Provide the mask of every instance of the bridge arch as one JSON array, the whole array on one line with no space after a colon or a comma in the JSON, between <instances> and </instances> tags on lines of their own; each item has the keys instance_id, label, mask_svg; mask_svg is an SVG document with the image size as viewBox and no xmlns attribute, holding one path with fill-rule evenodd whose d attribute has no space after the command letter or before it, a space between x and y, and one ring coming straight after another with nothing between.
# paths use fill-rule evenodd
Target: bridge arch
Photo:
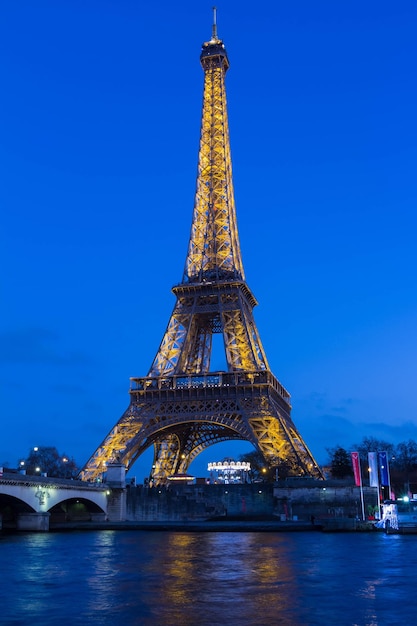
<instances>
[{"instance_id":1,"label":"bridge arch","mask_svg":"<svg viewBox=\"0 0 417 626\"><path fill-rule=\"evenodd\" d=\"M106 517L106 510L92 499L85 497L67 497L62 499L55 503L47 510L50 514L50 526L75 522L100 521L105 521Z\"/></svg>"},{"instance_id":2,"label":"bridge arch","mask_svg":"<svg viewBox=\"0 0 417 626\"><path fill-rule=\"evenodd\" d=\"M13 495L5 493L0 493L0 518L2 522L1 526L4 529L13 529L17 528L17 521L19 516L24 513L34 513L35 509L23 500Z\"/></svg>"}]
</instances>

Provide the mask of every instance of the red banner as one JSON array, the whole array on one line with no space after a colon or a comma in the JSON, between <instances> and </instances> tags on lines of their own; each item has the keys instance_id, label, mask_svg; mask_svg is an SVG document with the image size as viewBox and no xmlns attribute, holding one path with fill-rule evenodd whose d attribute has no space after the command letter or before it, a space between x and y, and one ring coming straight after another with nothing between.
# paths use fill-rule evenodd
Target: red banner
<instances>
[{"instance_id":1,"label":"red banner","mask_svg":"<svg viewBox=\"0 0 417 626\"><path fill-rule=\"evenodd\" d=\"M362 483L361 479L360 466L359 453L357 452L352 452L351 454L354 477L356 486L361 486Z\"/></svg>"}]
</instances>

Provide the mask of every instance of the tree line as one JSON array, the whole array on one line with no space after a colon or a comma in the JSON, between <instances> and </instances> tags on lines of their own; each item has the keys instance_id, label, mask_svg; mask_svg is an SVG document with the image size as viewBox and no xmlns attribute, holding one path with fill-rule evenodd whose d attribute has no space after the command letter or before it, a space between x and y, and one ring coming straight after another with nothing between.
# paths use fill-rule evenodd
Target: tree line
<instances>
[{"instance_id":1,"label":"tree line","mask_svg":"<svg viewBox=\"0 0 417 626\"><path fill-rule=\"evenodd\" d=\"M46 446L39 446L31 449L25 458L19 460L18 465L20 471L28 475L44 475L55 478L65 478L70 479L76 477L79 471L73 458L65 454L60 454L56 447Z\"/></svg>"},{"instance_id":2,"label":"tree line","mask_svg":"<svg viewBox=\"0 0 417 626\"><path fill-rule=\"evenodd\" d=\"M339 445L332 448L326 448L329 456L328 470L332 478L342 479L352 477L353 471L351 456L351 451L357 451L359 454L362 477L365 485L367 483L368 471L368 452L386 452L389 465L389 471L392 485L395 490L400 491L405 489L409 491L413 487L417 490L417 444L413 439L395 444L372 437L364 437L361 442L352 445L348 450Z\"/></svg>"},{"instance_id":3,"label":"tree line","mask_svg":"<svg viewBox=\"0 0 417 626\"><path fill-rule=\"evenodd\" d=\"M368 452L386 452L389 464L389 471L393 488L399 491L405 488L412 493L417 493L417 442L411 439L395 444L372 437L364 437L360 442L352 445L348 449L340 445L326 449L328 456L325 472L328 478L341 479L353 479L353 470L351 456L352 451L359 452L361 471L364 485L368 484ZM45 474L50 477L75 478L79 470L73 458L58 452L57 448L41 446L32 448L26 457L18 462L19 469L29 475L38 475ZM252 480L272 482L279 478L285 478L291 475L291 468L287 467L283 460L277 468L269 468L260 452L254 450L239 457L241 461L250 462Z\"/></svg>"},{"instance_id":4,"label":"tree line","mask_svg":"<svg viewBox=\"0 0 417 626\"><path fill-rule=\"evenodd\" d=\"M339 445L326 449L329 458L324 469L325 474L327 478L338 479L353 479L353 470L351 452L355 451L359 453L361 472L364 485L369 485L368 452L386 452L389 464L391 483L396 492L408 491L412 493L417 493L417 443L412 439L396 444L372 437L365 437L359 442L354 444L348 448L343 447ZM251 466L251 479L266 482L274 482L277 478L277 473L280 479L291 476L291 469L286 466L285 462L281 462L277 468L269 468L261 454L257 450L240 456L239 460L249 462Z\"/></svg>"}]
</instances>

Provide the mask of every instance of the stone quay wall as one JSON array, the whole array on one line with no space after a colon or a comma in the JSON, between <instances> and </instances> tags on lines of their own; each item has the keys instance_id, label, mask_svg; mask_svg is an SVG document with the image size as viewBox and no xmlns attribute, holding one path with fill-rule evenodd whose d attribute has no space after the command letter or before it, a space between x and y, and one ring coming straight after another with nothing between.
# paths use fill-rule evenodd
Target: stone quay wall
<instances>
[{"instance_id":1,"label":"stone quay wall","mask_svg":"<svg viewBox=\"0 0 417 626\"><path fill-rule=\"evenodd\" d=\"M279 486L274 488L274 514L279 516L283 519L311 520L312 516L318 521L334 518L362 518L362 502L360 488L353 485L338 485L336 481L318 486ZM365 514L365 518L371 517L378 502L377 488L363 487L363 507Z\"/></svg>"},{"instance_id":2,"label":"stone quay wall","mask_svg":"<svg viewBox=\"0 0 417 626\"><path fill-rule=\"evenodd\" d=\"M315 481L305 484L288 485L284 482L272 484L263 483L255 484L229 485L210 484L176 485L171 484L166 488L152 488L141 486L128 486L126 490L126 521L201 521L219 518L230 519L234 518L251 519L264 517L275 517L283 521L290 520L311 521L313 515L316 522L331 518L362 518L361 490L353 485L324 481ZM377 501L376 489L367 487L363 489L364 508L366 518Z\"/></svg>"}]
</instances>

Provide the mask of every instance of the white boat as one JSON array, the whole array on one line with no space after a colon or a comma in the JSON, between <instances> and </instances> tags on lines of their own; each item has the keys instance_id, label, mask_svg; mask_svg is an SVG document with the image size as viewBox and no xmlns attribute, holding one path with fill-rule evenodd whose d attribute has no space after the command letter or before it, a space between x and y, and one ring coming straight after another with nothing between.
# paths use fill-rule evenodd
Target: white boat
<instances>
[{"instance_id":1,"label":"white boat","mask_svg":"<svg viewBox=\"0 0 417 626\"><path fill-rule=\"evenodd\" d=\"M382 504L381 519L374 524L376 528L384 529L387 534L398 533L417 533L417 500L406 497L395 500L390 500L386 501Z\"/></svg>"}]
</instances>

